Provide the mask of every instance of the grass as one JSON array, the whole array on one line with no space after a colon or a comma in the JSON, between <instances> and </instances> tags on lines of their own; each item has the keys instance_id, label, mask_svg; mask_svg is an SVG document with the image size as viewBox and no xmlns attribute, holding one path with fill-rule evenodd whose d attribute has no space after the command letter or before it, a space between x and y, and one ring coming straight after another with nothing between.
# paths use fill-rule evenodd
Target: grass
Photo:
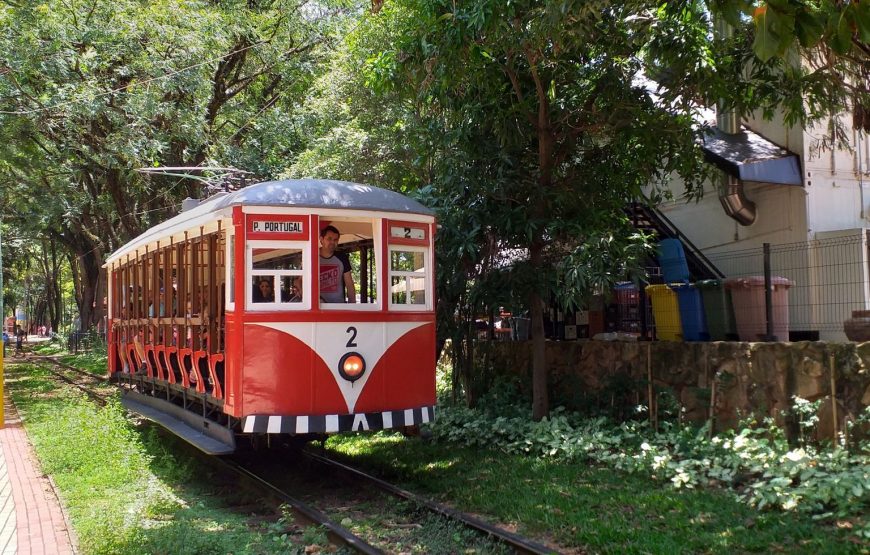
<instances>
[{"instance_id":1,"label":"grass","mask_svg":"<svg viewBox=\"0 0 870 555\"><path fill-rule=\"evenodd\" d=\"M66 388L62 388L37 366L20 363L6 366L7 387L20 414L43 469L55 482L78 539L80 552L90 554L250 554L301 553L305 551L304 541L316 536L301 530L298 544L287 536L274 534L274 526L286 531L287 526L279 522L279 514L256 515L226 504L233 496L216 489L225 487L210 483L210 477L190 459L178 455L172 444L149 428L140 428L129 420L118 402L99 407Z\"/></svg>"},{"instance_id":2,"label":"grass","mask_svg":"<svg viewBox=\"0 0 870 555\"><path fill-rule=\"evenodd\" d=\"M59 340L42 342L35 344L32 350L37 354L44 356L56 356L58 361L62 363L77 367L97 375L106 375L107 371L107 356L105 348L97 348L75 354L69 353L61 344Z\"/></svg>"},{"instance_id":3,"label":"grass","mask_svg":"<svg viewBox=\"0 0 870 555\"><path fill-rule=\"evenodd\" d=\"M487 517L568 552L613 553L869 553L870 548L849 533L849 521L819 522L804 514L754 510L736 500L734 494L715 488L676 489L668 482L657 482L642 473L627 474L605 467L454 445L384 433L331 437L326 448L356 466L365 467L418 493L433 496L455 507ZM279 515L252 516L226 506L225 497L200 476L202 470L178 454L171 444L131 424L117 404L101 409L58 387L35 367L19 363L9 374L8 386L19 409L26 415L26 427L44 467L57 483L85 553L297 553L308 544L321 545L324 540L318 530L295 530ZM463 552L462 531L447 524L423 527L432 537L421 537L419 543L446 552ZM99 356L80 355L68 362L102 374ZM487 553L486 548L470 546L472 553Z\"/></svg>"},{"instance_id":4,"label":"grass","mask_svg":"<svg viewBox=\"0 0 870 555\"><path fill-rule=\"evenodd\" d=\"M652 482L647 476L620 473L604 468L428 443L418 439L408 440L398 435L380 433L367 436L332 437L326 445L333 452L379 472L388 479L400 481L410 489L440 498L463 510L487 515L509 526L516 526L520 533L551 540L563 548L598 553L863 553L868 547L855 542L846 531L820 524L806 516L773 512L760 513L736 501L733 496L719 490L677 490L669 484Z\"/></svg>"}]
</instances>

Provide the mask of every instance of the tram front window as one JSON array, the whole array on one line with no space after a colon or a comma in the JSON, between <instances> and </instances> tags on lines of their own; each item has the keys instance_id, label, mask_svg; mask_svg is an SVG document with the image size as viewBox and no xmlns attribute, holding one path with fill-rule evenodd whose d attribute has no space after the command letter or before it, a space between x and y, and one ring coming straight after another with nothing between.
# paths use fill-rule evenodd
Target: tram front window
<instances>
[{"instance_id":1,"label":"tram front window","mask_svg":"<svg viewBox=\"0 0 870 555\"><path fill-rule=\"evenodd\" d=\"M396 248L390 250L390 280L391 306L426 305L426 284L429 278L425 262L427 252L423 249L418 249L411 247L406 247L400 250Z\"/></svg>"},{"instance_id":2,"label":"tram front window","mask_svg":"<svg viewBox=\"0 0 870 555\"><path fill-rule=\"evenodd\" d=\"M300 276L281 276L281 301L295 303L303 301L303 278Z\"/></svg>"},{"instance_id":3,"label":"tram front window","mask_svg":"<svg viewBox=\"0 0 870 555\"><path fill-rule=\"evenodd\" d=\"M250 265L250 302L261 309L282 309L287 308L304 309L305 300L302 294L303 278L308 252L305 248L291 242L267 242L263 241L249 247ZM288 303L299 303L294 306Z\"/></svg>"}]
</instances>

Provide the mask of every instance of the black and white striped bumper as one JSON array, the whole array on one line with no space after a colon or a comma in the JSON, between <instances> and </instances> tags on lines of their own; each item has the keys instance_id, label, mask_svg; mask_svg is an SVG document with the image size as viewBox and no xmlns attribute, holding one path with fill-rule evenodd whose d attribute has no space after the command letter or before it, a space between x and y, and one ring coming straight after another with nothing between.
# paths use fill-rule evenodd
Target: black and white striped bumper
<instances>
[{"instance_id":1,"label":"black and white striped bumper","mask_svg":"<svg viewBox=\"0 0 870 555\"><path fill-rule=\"evenodd\" d=\"M285 416L273 415L252 415L244 418L242 429L243 433L296 434L321 433L330 433L386 429L423 424L434 421L435 406L426 406L420 408L392 411L339 415Z\"/></svg>"}]
</instances>

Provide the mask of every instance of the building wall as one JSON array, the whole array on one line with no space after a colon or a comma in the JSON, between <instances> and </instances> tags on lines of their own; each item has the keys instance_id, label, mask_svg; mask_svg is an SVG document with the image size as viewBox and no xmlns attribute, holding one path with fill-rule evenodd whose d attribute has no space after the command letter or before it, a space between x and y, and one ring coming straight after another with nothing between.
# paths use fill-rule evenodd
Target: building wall
<instances>
[{"instance_id":1,"label":"building wall","mask_svg":"<svg viewBox=\"0 0 870 555\"><path fill-rule=\"evenodd\" d=\"M868 161L870 154L867 134L856 131L846 124L846 136L852 145L851 149L841 144L836 149L831 137L831 132L827 123L809 128L805 134L805 147L801 153L805 185L809 198L809 232L812 237L815 233L839 230L870 227L870 165Z\"/></svg>"},{"instance_id":2,"label":"building wall","mask_svg":"<svg viewBox=\"0 0 870 555\"><path fill-rule=\"evenodd\" d=\"M801 187L751 183L744 183L746 196L756 204L757 218L751 226L742 226L728 216L723 209L716 190L712 183L705 184L703 198L697 202L687 201L683 195L685 190L682 181L675 180L670 187L676 199L658 206L660 210L707 255L759 247L765 242L775 244L805 241L807 237L806 193Z\"/></svg>"},{"instance_id":3,"label":"building wall","mask_svg":"<svg viewBox=\"0 0 870 555\"><path fill-rule=\"evenodd\" d=\"M703 198L697 202L685 200L683 182L675 179L670 186L675 199L658 207L728 278L761 274L763 261L760 256L745 256L740 254L750 249L761 249L764 243L773 244L772 273L792 280L794 285L789 291L791 330L818 330L822 340L841 341L846 339L840 323L851 315L851 311L870 308L870 293L866 233L870 226L870 138L868 134L850 129L848 116L842 120L852 148L833 142L829 121L805 130L799 127L787 127L778 116L767 122L757 114L746 119L745 126L800 156L804 187L753 183L744 183L745 196L756 205L757 220L750 226L742 226L725 214L713 183L705 184Z\"/></svg>"}]
</instances>

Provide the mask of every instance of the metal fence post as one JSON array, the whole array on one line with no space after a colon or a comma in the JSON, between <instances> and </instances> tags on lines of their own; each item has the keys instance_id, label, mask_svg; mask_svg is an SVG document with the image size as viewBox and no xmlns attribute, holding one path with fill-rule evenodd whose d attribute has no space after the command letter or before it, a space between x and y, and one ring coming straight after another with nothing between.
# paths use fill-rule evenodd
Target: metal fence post
<instances>
[{"instance_id":1,"label":"metal fence post","mask_svg":"<svg viewBox=\"0 0 870 555\"><path fill-rule=\"evenodd\" d=\"M775 341L778 339L773 334L773 326L772 287L770 261L770 243L763 243L763 265L764 277L765 299L766 334L765 341Z\"/></svg>"}]
</instances>

